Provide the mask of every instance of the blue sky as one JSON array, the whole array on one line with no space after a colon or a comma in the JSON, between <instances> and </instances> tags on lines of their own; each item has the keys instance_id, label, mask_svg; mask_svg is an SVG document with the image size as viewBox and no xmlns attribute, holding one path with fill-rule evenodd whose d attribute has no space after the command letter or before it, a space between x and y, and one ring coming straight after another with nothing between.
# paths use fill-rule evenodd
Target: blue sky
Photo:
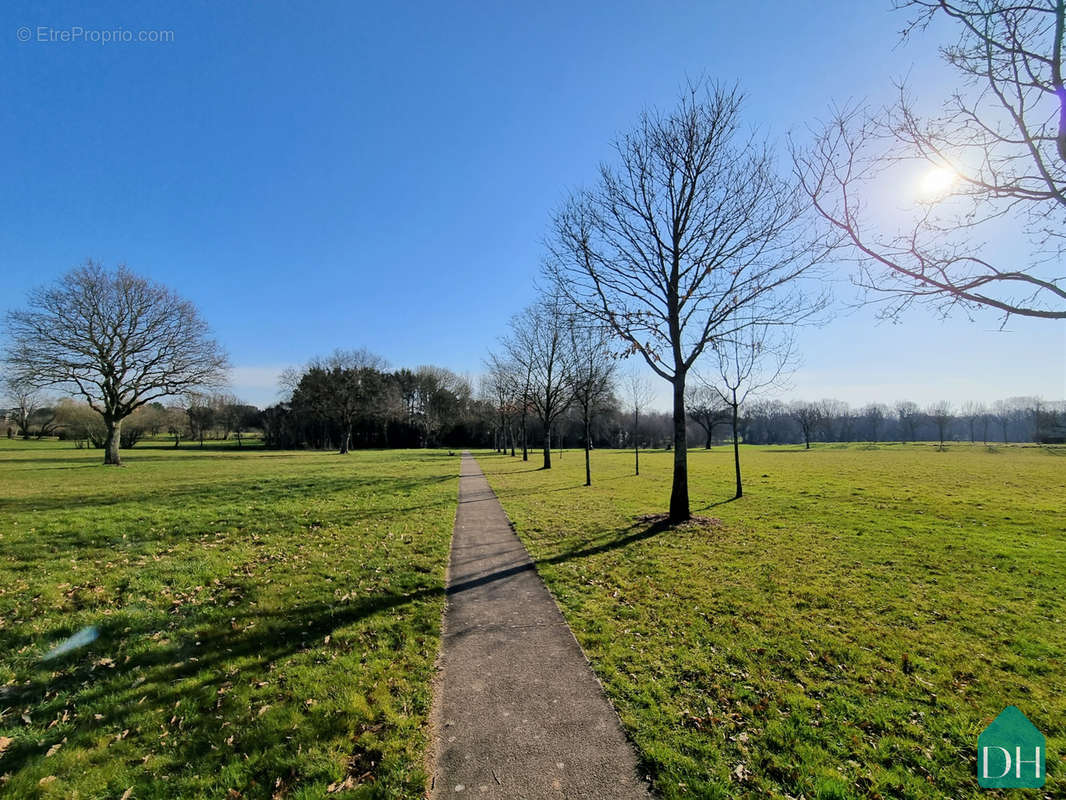
<instances>
[{"instance_id":1,"label":"blue sky","mask_svg":"<svg viewBox=\"0 0 1066 800\"><path fill-rule=\"evenodd\" d=\"M935 94L949 87L933 56L936 30L912 44L897 45L904 18L886 2L461 3L258 2L6 3L0 13L0 66L4 87L0 126L5 191L0 192L0 260L5 278L0 307L18 307L27 291L91 257L111 266L122 262L173 287L196 303L232 356L235 390L259 405L273 401L276 371L338 347L368 347L398 366L433 362L472 375L511 314L531 300L549 214L568 191L592 180L613 136L631 126L644 106L671 106L686 75L740 82L749 95L746 118L778 142L848 99L888 100L892 79L905 76ZM798 338L804 363L792 379L795 396L866 400L988 400L1011 395L1066 396L1066 325L1013 319L1004 332L993 315L943 322L920 310L899 325L877 324L872 310L861 308ZM170 43L38 41L78 27L86 31L172 31ZM837 289L843 302L855 296L845 281ZM18 41L23 25L31 31L31 41Z\"/></svg>"}]
</instances>

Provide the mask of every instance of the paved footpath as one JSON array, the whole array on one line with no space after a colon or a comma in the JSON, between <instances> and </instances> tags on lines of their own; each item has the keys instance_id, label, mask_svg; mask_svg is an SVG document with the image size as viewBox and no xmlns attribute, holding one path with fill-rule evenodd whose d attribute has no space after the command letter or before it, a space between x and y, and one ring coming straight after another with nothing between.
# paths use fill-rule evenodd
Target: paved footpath
<instances>
[{"instance_id":1,"label":"paved footpath","mask_svg":"<svg viewBox=\"0 0 1066 800\"><path fill-rule=\"evenodd\" d=\"M576 641L509 522L475 459L467 451L462 458L458 510L452 543L439 681L435 700L436 760L431 794L432 798L566 798L570 800L649 800L650 795L637 774L637 761L615 714Z\"/></svg>"}]
</instances>

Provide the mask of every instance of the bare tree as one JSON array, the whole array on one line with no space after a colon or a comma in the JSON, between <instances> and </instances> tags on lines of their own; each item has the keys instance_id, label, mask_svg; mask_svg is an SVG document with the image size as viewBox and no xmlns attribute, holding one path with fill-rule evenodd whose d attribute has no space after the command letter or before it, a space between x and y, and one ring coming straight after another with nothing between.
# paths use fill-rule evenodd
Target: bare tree
<instances>
[{"instance_id":1,"label":"bare tree","mask_svg":"<svg viewBox=\"0 0 1066 800\"><path fill-rule=\"evenodd\" d=\"M571 376L571 390L574 401L581 413L585 454L586 487L591 485L592 416L598 412L612 405L614 397L614 381L616 363L610 349L608 329L599 324L583 325L575 315L571 320L570 330L573 365Z\"/></svg>"},{"instance_id":2,"label":"bare tree","mask_svg":"<svg viewBox=\"0 0 1066 800\"><path fill-rule=\"evenodd\" d=\"M18 433L23 439L29 439L31 435L30 427L32 419L42 404L39 390L23 381L9 378L5 383L6 395L13 404L14 420Z\"/></svg>"},{"instance_id":3,"label":"bare tree","mask_svg":"<svg viewBox=\"0 0 1066 800\"><path fill-rule=\"evenodd\" d=\"M797 289L796 281L809 273L824 254L805 217L805 207L792 183L778 174L769 147L739 129L743 96L737 88L689 85L673 111L646 111L635 130L616 141L618 165L602 167L597 187L573 197L555 217L546 270L576 308L614 329L632 353L640 353L653 371L672 385L674 465L669 517L674 522L689 519L685 398L686 380L696 361L714 341L736 335L740 324L785 324L803 320L820 304Z\"/></svg>"},{"instance_id":4,"label":"bare tree","mask_svg":"<svg viewBox=\"0 0 1066 800\"><path fill-rule=\"evenodd\" d=\"M526 322L517 316L511 323L511 334L503 339L503 346L508 358L509 369L514 379L514 394L521 441L523 461L528 461L528 420L532 409L533 369L535 362L534 354L536 338L525 334Z\"/></svg>"},{"instance_id":5,"label":"bare tree","mask_svg":"<svg viewBox=\"0 0 1066 800\"><path fill-rule=\"evenodd\" d=\"M625 376L626 402L633 415L633 432L632 430L635 462L635 475L639 476L640 428L640 415L651 403L654 395L650 382L637 371L633 370Z\"/></svg>"},{"instance_id":6,"label":"bare tree","mask_svg":"<svg viewBox=\"0 0 1066 800\"><path fill-rule=\"evenodd\" d=\"M742 498L743 490L739 445L739 410L749 398L759 391L777 384L785 370L790 367L792 359L792 341L790 329L779 329L767 324L742 326L729 338L715 341L714 348L717 359L717 375L712 385L730 411L735 467L735 498Z\"/></svg>"},{"instance_id":7,"label":"bare tree","mask_svg":"<svg viewBox=\"0 0 1066 800\"><path fill-rule=\"evenodd\" d=\"M204 445L204 441L209 431L214 427L216 420L216 410L208 396L193 392L187 395L185 399L185 413L187 417L187 422L191 437L198 440L201 449Z\"/></svg>"},{"instance_id":8,"label":"bare tree","mask_svg":"<svg viewBox=\"0 0 1066 800\"><path fill-rule=\"evenodd\" d=\"M993 419L993 415L986 407L981 414L980 419L983 443L988 446L989 438L989 428Z\"/></svg>"},{"instance_id":9,"label":"bare tree","mask_svg":"<svg viewBox=\"0 0 1066 800\"><path fill-rule=\"evenodd\" d=\"M138 276L121 266L113 273L90 261L85 266L72 270L52 286L30 292L29 310L9 312L6 319L10 342L4 359L18 380L33 387L63 387L79 393L103 418L107 431L104 464L120 465L119 440L122 421L138 408L158 398L179 395L191 389L220 383L227 365L226 355L208 333L208 327L192 304L161 285Z\"/></svg>"},{"instance_id":10,"label":"bare tree","mask_svg":"<svg viewBox=\"0 0 1066 800\"><path fill-rule=\"evenodd\" d=\"M939 438L939 449L943 450L944 444L948 430L954 418L952 407L950 403L942 401L934 404L930 406L927 412L934 425L936 426Z\"/></svg>"},{"instance_id":11,"label":"bare tree","mask_svg":"<svg viewBox=\"0 0 1066 800\"><path fill-rule=\"evenodd\" d=\"M796 168L805 189L824 218L841 231L860 265L856 282L887 303L885 314L895 316L915 301L929 301L946 314L954 308L989 307L1004 314L1066 320L1066 286L1060 270L1066 242L1066 98L1062 72L1066 3L1056 0L1001 2L990 0L897 0L896 6L915 12L903 35L913 37L939 16L957 23L958 41L941 49L942 57L963 77L965 87L954 92L937 115L925 120L903 86L894 107L878 114L855 106L837 112L809 150L793 149ZM875 193L874 183L888 171L910 162L926 165L930 186L908 225L897 234L880 235L863 214L863 200ZM1007 263L996 263L979 237L987 237L997 220L1008 219L1017 233Z\"/></svg>"},{"instance_id":12,"label":"bare tree","mask_svg":"<svg viewBox=\"0 0 1066 800\"><path fill-rule=\"evenodd\" d=\"M731 414L728 408L723 405L721 399L713 388L706 386L693 386L687 391L686 404L686 411L689 417L703 430L705 437L705 449L710 449L712 445L713 433L716 426L729 423Z\"/></svg>"},{"instance_id":13,"label":"bare tree","mask_svg":"<svg viewBox=\"0 0 1066 800\"><path fill-rule=\"evenodd\" d=\"M818 402L821 419L821 424L827 440L835 440L840 441L844 440L845 429L851 412L846 402L826 397Z\"/></svg>"},{"instance_id":14,"label":"bare tree","mask_svg":"<svg viewBox=\"0 0 1066 800\"><path fill-rule=\"evenodd\" d=\"M916 439L919 416L919 408L913 401L900 401L895 404L895 409L899 425L902 441L906 442L915 440Z\"/></svg>"},{"instance_id":15,"label":"bare tree","mask_svg":"<svg viewBox=\"0 0 1066 800\"><path fill-rule=\"evenodd\" d=\"M496 418L494 425L496 432L494 445L497 452L505 452L510 438L511 455L515 456L515 441L513 421L518 412L519 403L520 381L516 376L517 368L497 353L490 353L485 363L488 372L482 377L482 393L485 399L493 408Z\"/></svg>"},{"instance_id":16,"label":"bare tree","mask_svg":"<svg viewBox=\"0 0 1066 800\"><path fill-rule=\"evenodd\" d=\"M871 403L862 409L861 413L866 426L869 441L874 442L878 442L881 431L886 415L886 407L878 403Z\"/></svg>"},{"instance_id":17,"label":"bare tree","mask_svg":"<svg viewBox=\"0 0 1066 800\"><path fill-rule=\"evenodd\" d=\"M804 437L805 449L810 449L810 443L813 436L823 421L823 408L819 403L796 402L791 405L792 414L800 426Z\"/></svg>"},{"instance_id":18,"label":"bare tree","mask_svg":"<svg viewBox=\"0 0 1066 800\"><path fill-rule=\"evenodd\" d=\"M175 406L166 408L164 415L164 423L168 434L174 436L174 447L178 448L183 437L190 431L187 414L185 409Z\"/></svg>"},{"instance_id":19,"label":"bare tree","mask_svg":"<svg viewBox=\"0 0 1066 800\"><path fill-rule=\"evenodd\" d=\"M986 413L986 409L983 404L975 402L968 402L963 404L960 410L961 415L967 422L971 443L976 443L978 423ZM987 423L986 425L986 439L987 437Z\"/></svg>"},{"instance_id":20,"label":"bare tree","mask_svg":"<svg viewBox=\"0 0 1066 800\"><path fill-rule=\"evenodd\" d=\"M572 389L573 351L570 335L569 312L556 294L548 294L522 313L513 318L511 324L512 332L507 341L508 351L522 373L528 375L528 403L541 421L543 428L543 469L551 469L551 430L557 418L569 408L573 399Z\"/></svg>"}]
</instances>

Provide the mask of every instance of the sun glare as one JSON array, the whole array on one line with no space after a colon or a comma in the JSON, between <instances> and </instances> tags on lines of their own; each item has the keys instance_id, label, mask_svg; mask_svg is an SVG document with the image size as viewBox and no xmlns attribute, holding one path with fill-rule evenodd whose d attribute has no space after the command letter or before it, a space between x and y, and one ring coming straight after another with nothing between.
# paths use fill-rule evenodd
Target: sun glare
<instances>
[{"instance_id":1,"label":"sun glare","mask_svg":"<svg viewBox=\"0 0 1066 800\"><path fill-rule=\"evenodd\" d=\"M936 199L948 192L957 180L957 172L947 167L938 166L931 169L922 176L919 185L919 194L921 199L925 200Z\"/></svg>"}]
</instances>

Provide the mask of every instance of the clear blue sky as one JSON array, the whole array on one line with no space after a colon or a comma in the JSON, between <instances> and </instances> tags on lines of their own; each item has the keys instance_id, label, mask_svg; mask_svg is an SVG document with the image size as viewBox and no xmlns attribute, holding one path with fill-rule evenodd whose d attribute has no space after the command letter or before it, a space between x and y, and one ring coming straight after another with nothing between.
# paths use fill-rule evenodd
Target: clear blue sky
<instances>
[{"instance_id":1,"label":"clear blue sky","mask_svg":"<svg viewBox=\"0 0 1066 800\"><path fill-rule=\"evenodd\" d=\"M197 303L232 356L235 388L253 403L271 402L276 370L338 347L369 347L397 366L435 363L473 374L510 315L531 299L549 213L567 191L591 180L614 135L630 126L645 105L671 105L686 75L740 81L748 93L747 119L778 140L848 98L888 99L892 78L910 74L922 88L935 83L932 54L936 34L897 48L903 18L886 2L734 2L471 3L239 2L33 3L8 0L0 11L0 146L4 184L0 197L0 253L5 289L0 308L19 306L27 290L92 257L110 266L121 262L170 285ZM924 312L909 315L904 325L876 325L871 310L861 310L800 337L805 364L794 377L796 395L849 400L987 400L1018 393L1065 397L1066 325L1019 321L1000 333L994 316L943 323ZM78 27L86 31L171 31L173 41L160 43L39 42Z\"/></svg>"}]
</instances>

